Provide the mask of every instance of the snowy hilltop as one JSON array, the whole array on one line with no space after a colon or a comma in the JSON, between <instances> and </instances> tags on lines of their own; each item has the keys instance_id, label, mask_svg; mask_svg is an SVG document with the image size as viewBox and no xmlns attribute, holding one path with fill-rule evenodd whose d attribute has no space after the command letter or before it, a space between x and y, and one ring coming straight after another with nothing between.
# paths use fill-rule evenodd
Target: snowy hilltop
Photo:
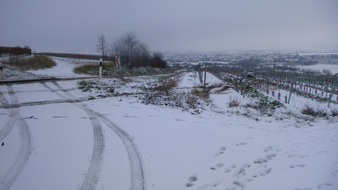
<instances>
[{"instance_id":1,"label":"snowy hilltop","mask_svg":"<svg viewBox=\"0 0 338 190\"><path fill-rule=\"evenodd\" d=\"M79 65L88 64L86 60L51 57L57 65L49 69L21 71L6 65L0 84L0 144L0 189L18 190L23 189L87 189L198 190L208 189L223 190L260 190L264 189L285 190L325 189L334 190L338 189L338 99L332 87L322 88L317 85L310 86L304 82L289 83L276 78L269 78L269 83L265 83L266 78L244 79L231 73L220 73L210 70L204 74L203 69L183 69L162 74L132 75L74 79L78 77L86 77L90 75L74 74L73 69ZM16 80L31 79L47 79L27 83Z\"/></svg>"}]
</instances>

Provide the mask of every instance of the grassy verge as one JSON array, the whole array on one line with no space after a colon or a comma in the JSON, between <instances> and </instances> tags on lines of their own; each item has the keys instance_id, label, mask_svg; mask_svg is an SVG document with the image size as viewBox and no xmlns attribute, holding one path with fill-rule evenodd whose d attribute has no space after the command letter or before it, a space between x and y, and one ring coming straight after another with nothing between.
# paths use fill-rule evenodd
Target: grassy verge
<instances>
[{"instance_id":1,"label":"grassy verge","mask_svg":"<svg viewBox=\"0 0 338 190\"><path fill-rule=\"evenodd\" d=\"M17 57L11 57L9 61L5 64L19 68L23 70L34 70L51 68L54 66L56 66L56 64L53 60L48 57L44 56L35 56L27 58Z\"/></svg>"},{"instance_id":2,"label":"grassy verge","mask_svg":"<svg viewBox=\"0 0 338 190\"><path fill-rule=\"evenodd\" d=\"M116 67L115 64L111 63L105 63L103 67L103 76L124 76L139 75L160 74L172 72L171 70L160 68L143 67L139 67L131 68L131 69L124 67L122 70L122 67ZM99 74L99 68L98 64L87 64L89 65L84 65L77 67L74 69L74 73L80 74L97 75Z\"/></svg>"},{"instance_id":3,"label":"grassy verge","mask_svg":"<svg viewBox=\"0 0 338 190\"><path fill-rule=\"evenodd\" d=\"M74 68L74 73L81 74L95 75L99 75L99 65L97 64L87 64L89 65L84 65ZM103 70L103 75L108 75L116 68L114 64L105 64Z\"/></svg>"}]
</instances>

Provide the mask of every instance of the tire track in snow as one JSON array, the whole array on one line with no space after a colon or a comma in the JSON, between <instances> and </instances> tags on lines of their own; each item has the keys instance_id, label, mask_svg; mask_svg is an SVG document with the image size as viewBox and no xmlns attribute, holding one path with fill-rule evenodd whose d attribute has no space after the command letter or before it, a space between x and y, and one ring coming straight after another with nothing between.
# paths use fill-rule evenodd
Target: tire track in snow
<instances>
[{"instance_id":1,"label":"tire track in snow","mask_svg":"<svg viewBox=\"0 0 338 190\"><path fill-rule=\"evenodd\" d=\"M5 107L9 108L10 106L10 104L4 96L2 92L0 92L0 103Z\"/></svg>"},{"instance_id":2,"label":"tire track in snow","mask_svg":"<svg viewBox=\"0 0 338 190\"><path fill-rule=\"evenodd\" d=\"M116 134L118 135L125 147L127 151L129 159L131 171L131 190L145 190L145 182L143 166L141 157L139 152L131 136L121 129L118 126L102 115L88 108L87 109L94 114L104 123ZM63 89L61 85L60 85L55 81L52 82L52 83L70 97L75 98L73 95L64 90Z\"/></svg>"},{"instance_id":3,"label":"tire track in snow","mask_svg":"<svg viewBox=\"0 0 338 190\"><path fill-rule=\"evenodd\" d=\"M10 188L22 171L28 160L31 153L31 135L27 124L21 117L19 113L19 110L17 106L18 105L18 101L12 86L7 86L7 89L9 93L11 102L16 108L11 109L12 114L11 118L9 122L8 126L5 126L6 130L4 133L1 133L2 137L0 138L5 138L9 132L13 129L15 123L17 122L19 126L20 142L19 152L18 153L15 160L10 167L3 177L0 180L0 189L2 190L6 190ZM3 103L7 103L9 102L0 102ZM4 99L0 100L4 101Z\"/></svg>"},{"instance_id":4,"label":"tire track in snow","mask_svg":"<svg viewBox=\"0 0 338 190\"><path fill-rule=\"evenodd\" d=\"M45 83L41 83L44 87L57 94L61 98L69 100L69 102L86 112L92 124L94 137L94 145L91 158L90 160L90 164L84 180L82 184L80 189L83 190L90 190L95 189L101 171L103 159L104 146L104 136L103 134L101 125L95 114L90 110L86 107L80 104L76 103L77 100L71 100L70 97L67 97L63 95L58 92L59 90L55 90L50 87L46 84ZM60 91L67 92L66 90L64 91L61 87ZM53 83L55 86L54 82Z\"/></svg>"},{"instance_id":5,"label":"tire track in snow","mask_svg":"<svg viewBox=\"0 0 338 190\"><path fill-rule=\"evenodd\" d=\"M126 149L127 150L131 168L131 190L145 190L145 182L143 166L141 157L136 146L133 141L132 137L130 136L124 131L118 127L118 126L102 115L98 113L95 114L100 118L101 122L102 121L114 132L117 134L123 143Z\"/></svg>"},{"instance_id":6,"label":"tire track in snow","mask_svg":"<svg viewBox=\"0 0 338 190\"><path fill-rule=\"evenodd\" d=\"M90 190L95 189L96 183L97 185L98 180L101 170L103 160L104 144L104 138L101 125L96 116L89 110L84 108L86 107L82 106L79 106L86 112L90 119L92 123L94 134L94 146L91 160L89 168L85 179L81 187L82 190Z\"/></svg>"},{"instance_id":7,"label":"tire track in snow","mask_svg":"<svg viewBox=\"0 0 338 190\"><path fill-rule=\"evenodd\" d=\"M10 115L10 117L4 127L0 132L0 142L4 142L3 141L10 132L14 126L16 121L16 118L14 113L11 108L8 111ZM4 96L2 92L0 92L0 103L4 106L2 107L10 108L11 106L10 104Z\"/></svg>"},{"instance_id":8,"label":"tire track in snow","mask_svg":"<svg viewBox=\"0 0 338 190\"><path fill-rule=\"evenodd\" d=\"M80 98L76 100L63 100L65 99L59 100L53 100L41 101L29 102L25 102L21 103L18 105L9 105L3 106L5 105L0 105L0 108L6 108L4 109L13 108L29 106L45 105L52 104L69 103L80 102L84 101L88 101L90 99L86 98Z\"/></svg>"}]
</instances>

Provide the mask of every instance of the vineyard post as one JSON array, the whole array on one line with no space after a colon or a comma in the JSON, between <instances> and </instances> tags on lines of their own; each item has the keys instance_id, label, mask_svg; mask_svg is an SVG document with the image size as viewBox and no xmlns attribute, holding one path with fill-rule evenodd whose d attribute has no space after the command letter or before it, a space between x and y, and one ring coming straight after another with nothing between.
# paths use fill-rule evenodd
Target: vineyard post
<instances>
[{"instance_id":1,"label":"vineyard post","mask_svg":"<svg viewBox=\"0 0 338 190\"><path fill-rule=\"evenodd\" d=\"M291 96L294 83L294 78L293 81L291 82L290 95L289 93L288 105L290 102Z\"/></svg>"},{"instance_id":2,"label":"vineyard post","mask_svg":"<svg viewBox=\"0 0 338 190\"><path fill-rule=\"evenodd\" d=\"M267 72L266 79L266 93L269 94L269 87L268 89L269 81L268 74Z\"/></svg>"}]
</instances>

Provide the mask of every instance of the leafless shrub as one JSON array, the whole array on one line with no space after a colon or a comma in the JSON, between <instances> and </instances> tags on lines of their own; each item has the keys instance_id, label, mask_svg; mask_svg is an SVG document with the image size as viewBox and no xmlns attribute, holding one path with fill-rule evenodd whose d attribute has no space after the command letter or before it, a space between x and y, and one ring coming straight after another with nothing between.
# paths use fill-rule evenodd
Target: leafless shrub
<instances>
[{"instance_id":1,"label":"leafless shrub","mask_svg":"<svg viewBox=\"0 0 338 190\"><path fill-rule=\"evenodd\" d=\"M174 89L177 85L179 80L170 78L169 79L165 79L158 81L149 83L146 85L142 87L142 90L146 92L145 96L143 98L143 102L146 104L162 104L162 102L167 102L163 104L167 104L173 105L173 98L171 98Z\"/></svg>"},{"instance_id":2,"label":"leafless shrub","mask_svg":"<svg viewBox=\"0 0 338 190\"><path fill-rule=\"evenodd\" d=\"M210 95L210 91L208 90L199 90L196 89L192 90L192 95L199 97L203 99L208 99Z\"/></svg>"},{"instance_id":3,"label":"leafless shrub","mask_svg":"<svg viewBox=\"0 0 338 190\"><path fill-rule=\"evenodd\" d=\"M315 117L323 117L327 116L327 114L325 110L323 109L318 108L316 109L308 105L304 105L306 106L301 110L301 113L307 115Z\"/></svg>"},{"instance_id":4,"label":"leafless shrub","mask_svg":"<svg viewBox=\"0 0 338 190\"><path fill-rule=\"evenodd\" d=\"M228 105L229 108L238 107L240 104L240 100L239 102L238 98L234 98L234 99L230 96L229 100Z\"/></svg>"},{"instance_id":5,"label":"leafless shrub","mask_svg":"<svg viewBox=\"0 0 338 190\"><path fill-rule=\"evenodd\" d=\"M159 81L159 84L154 87L154 90L157 91L164 93L165 95L169 95L172 90L176 87L177 87L178 81L177 79L169 78L170 79L166 79Z\"/></svg>"},{"instance_id":6,"label":"leafless shrub","mask_svg":"<svg viewBox=\"0 0 338 190\"><path fill-rule=\"evenodd\" d=\"M338 116L338 109L337 108L334 108L330 109L330 110L332 118L333 117L334 117Z\"/></svg>"},{"instance_id":7,"label":"leafless shrub","mask_svg":"<svg viewBox=\"0 0 338 190\"><path fill-rule=\"evenodd\" d=\"M186 97L185 102L188 106L189 108L196 109L200 103L199 100L198 96L197 96L192 93L188 93Z\"/></svg>"},{"instance_id":8,"label":"leafless shrub","mask_svg":"<svg viewBox=\"0 0 338 190\"><path fill-rule=\"evenodd\" d=\"M187 92L176 90L175 89L178 83L178 79L168 78L170 79L165 79L160 81L149 83L145 86L142 89L146 92L142 98L142 102L146 104L150 104L167 106L176 107L180 108L186 111L192 111L191 114L196 114L200 113L204 109L202 105L209 105L209 92L206 92L194 90L191 92Z\"/></svg>"}]
</instances>

